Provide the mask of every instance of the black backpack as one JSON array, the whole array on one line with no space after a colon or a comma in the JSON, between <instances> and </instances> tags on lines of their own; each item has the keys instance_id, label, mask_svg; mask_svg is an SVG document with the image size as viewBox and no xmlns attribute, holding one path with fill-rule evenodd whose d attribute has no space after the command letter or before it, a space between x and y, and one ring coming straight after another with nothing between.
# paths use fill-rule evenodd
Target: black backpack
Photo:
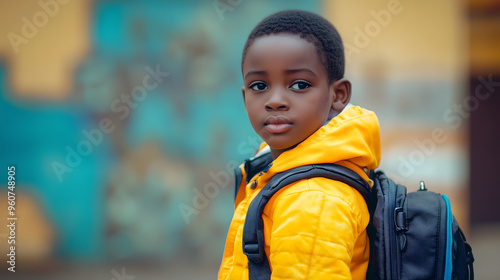
<instances>
[{"instance_id":1,"label":"black backpack","mask_svg":"<svg viewBox=\"0 0 500 280\"><path fill-rule=\"evenodd\" d=\"M267 202L281 188L299 180L317 177L323 177L342 182L354 188L362 194L368 206L371 218L367 230L370 241L370 259L366 279L474 279L472 248L467 242L451 211L450 203L447 197L427 190L422 181L419 191L407 193L406 187L396 184L381 171L371 172L370 177L374 184L371 189L366 181L351 169L336 164L318 164L301 166L275 175L253 200L248 209L243 232L243 252L248 256L249 280L270 279L271 271L265 252L262 213ZM245 169L247 173L247 180L266 167L270 157L262 157L245 161Z\"/></svg>"}]
</instances>

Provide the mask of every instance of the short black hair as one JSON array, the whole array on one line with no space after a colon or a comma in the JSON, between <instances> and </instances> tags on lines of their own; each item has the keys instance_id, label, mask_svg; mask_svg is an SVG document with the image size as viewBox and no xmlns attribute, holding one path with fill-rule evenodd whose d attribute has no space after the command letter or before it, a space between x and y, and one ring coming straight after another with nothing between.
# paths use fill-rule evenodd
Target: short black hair
<instances>
[{"instance_id":1,"label":"short black hair","mask_svg":"<svg viewBox=\"0 0 500 280\"><path fill-rule=\"evenodd\" d=\"M265 18L253 29L248 37L243 50L242 61L242 66L245 59L248 47L259 37L272 34L287 33L297 35L309 42L315 45L320 60L327 70L329 82L335 81L343 78L344 74L345 64L344 49L342 40L336 28L326 19L316 14L310 12L299 10L285 10L273 14Z\"/></svg>"}]
</instances>

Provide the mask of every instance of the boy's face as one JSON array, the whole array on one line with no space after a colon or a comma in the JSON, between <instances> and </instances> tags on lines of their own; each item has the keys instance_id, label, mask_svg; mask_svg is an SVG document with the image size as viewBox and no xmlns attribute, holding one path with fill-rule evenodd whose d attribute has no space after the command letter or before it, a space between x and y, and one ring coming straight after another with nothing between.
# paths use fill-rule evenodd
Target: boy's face
<instances>
[{"instance_id":1,"label":"boy's face","mask_svg":"<svg viewBox=\"0 0 500 280\"><path fill-rule=\"evenodd\" d=\"M275 34L257 38L247 50L246 57L242 66L244 79L243 94L246 110L253 128L270 147L275 158L283 151L298 144L312 134L324 124L333 110L332 102L335 98L334 83L329 84L327 72L320 60L314 45L298 36L289 34Z\"/></svg>"}]
</instances>

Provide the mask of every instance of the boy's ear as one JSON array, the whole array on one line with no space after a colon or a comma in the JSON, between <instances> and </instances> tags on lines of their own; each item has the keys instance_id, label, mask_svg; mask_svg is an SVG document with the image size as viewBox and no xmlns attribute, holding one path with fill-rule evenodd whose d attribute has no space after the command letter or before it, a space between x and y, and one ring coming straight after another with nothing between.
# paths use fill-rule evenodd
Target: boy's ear
<instances>
[{"instance_id":1,"label":"boy's ear","mask_svg":"<svg viewBox=\"0 0 500 280\"><path fill-rule=\"evenodd\" d=\"M242 89L242 93L244 104L245 102L245 86L242 86L241 91Z\"/></svg>"},{"instance_id":2,"label":"boy's ear","mask_svg":"<svg viewBox=\"0 0 500 280\"><path fill-rule=\"evenodd\" d=\"M333 92L332 109L337 112L341 112L344 108L349 102L351 97L351 83L346 79L341 79L332 83L329 90L333 90Z\"/></svg>"}]
</instances>

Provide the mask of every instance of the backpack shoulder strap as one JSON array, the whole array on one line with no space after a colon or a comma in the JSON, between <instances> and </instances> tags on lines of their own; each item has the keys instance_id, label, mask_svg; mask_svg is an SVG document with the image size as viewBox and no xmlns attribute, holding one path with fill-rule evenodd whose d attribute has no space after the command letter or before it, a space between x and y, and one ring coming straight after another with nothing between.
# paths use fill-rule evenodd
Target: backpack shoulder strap
<instances>
[{"instance_id":1,"label":"backpack shoulder strap","mask_svg":"<svg viewBox=\"0 0 500 280\"><path fill-rule=\"evenodd\" d=\"M262 214L266 204L274 194L282 188L294 182L304 179L308 179L316 177L322 177L342 182L354 188L361 193L369 207L367 208L371 209L371 195L370 188L367 182L355 172L348 168L334 164L317 164L297 167L275 175L253 200L248 208L243 231L243 253L248 257L249 275L250 280L270 279L271 273L269 265L264 248L264 239Z\"/></svg>"}]
</instances>

